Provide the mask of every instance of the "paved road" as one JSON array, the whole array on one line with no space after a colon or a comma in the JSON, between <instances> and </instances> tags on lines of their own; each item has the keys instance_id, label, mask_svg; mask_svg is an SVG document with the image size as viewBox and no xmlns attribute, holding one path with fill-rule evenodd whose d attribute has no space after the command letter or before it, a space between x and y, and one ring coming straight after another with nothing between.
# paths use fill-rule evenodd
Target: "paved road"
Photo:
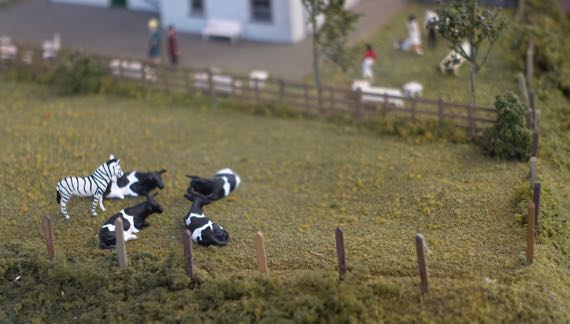
<instances>
[{"instance_id":1,"label":"paved road","mask_svg":"<svg viewBox=\"0 0 570 324\"><path fill-rule=\"evenodd\" d=\"M91 7L87 6L51 3L47 0L23 0L0 11L0 35L4 34L20 41L39 44L57 32L61 34L63 46L73 48L80 48L88 51L107 55L140 58L145 56L147 37L147 22L154 14L130 11L124 9ZM301 78L311 73L311 55L312 47L309 39L293 44L284 45L242 41L234 45L222 40L204 41L196 35L179 34L179 42L182 54L181 65L202 68L216 66L231 72L245 74L254 69L264 69L269 71L271 75L291 80ZM353 9L364 15L358 23L352 39L353 43L369 35L386 23L393 14L405 7L407 0L363 0Z\"/></svg>"}]
</instances>

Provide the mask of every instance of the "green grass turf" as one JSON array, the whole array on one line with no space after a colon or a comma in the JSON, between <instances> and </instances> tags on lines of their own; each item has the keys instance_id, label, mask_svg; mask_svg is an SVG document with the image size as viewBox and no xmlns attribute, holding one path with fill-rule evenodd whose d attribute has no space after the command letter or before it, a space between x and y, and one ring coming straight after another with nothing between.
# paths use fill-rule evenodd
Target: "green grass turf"
<instances>
[{"instance_id":1,"label":"green grass turf","mask_svg":"<svg viewBox=\"0 0 570 324\"><path fill-rule=\"evenodd\" d=\"M129 250L161 254L179 246L184 217L191 204L182 197L188 183L185 174L211 175L219 168L231 167L241 175L244 183L232 197L207 207L206 213L229 230L233 242L225 249L199 249L196 263L214 271L255 269L251 247L253 236L257 230L263 231L267 238L269 265L274 270L320 269L334 258L334 227L341 224L345 229L350 263L366 263L378 273L414 275L415 271L413 238L416 231L424 233L438 261L432 267L433 275L462 276L470 274L490 275L498 270L518 266L518 253L524 246L524 230L513 226L512 188L520 185L526 171L526 164L498 162L484 158L474 146L436 143L410 145L396 138L380 138L316 121L262 118L229 111L206 112L186 107L160 107L142 102L95 97L64 99L37 96L34 90L22 91L4 84L2 111L3 118L2 161L6 221L0 234L37 249L44 249L39 235L21 237L18 233L37 233L40 216L49 214L54 218L59 250L81 255L106 255L96 249L98 228L111 214L142 200L106 201L108 212L100 212L98 217L89 216L90 199L73 198L69 204L70 222L64 224L55 199L55 182L68 175L88 175L112 153L121 159L125 170L157 170L163 167L170 171L165 175L166 187L158 197L166 212L151 218L152 227L142 233L140 241L128 242ZM324 254L323 258L313 257L308 251ZM456 262L467 265L456 270Z\"/></svg>"},{"instance_id":2,"label":"green grass turf","mask_svg":"<svg viewBox=\"0 0 570 324\"><path fill-rule=\"evenodd\" d=\"M182 197L188 183L185 174L210 175L219 168L230 167L239 173L244 183L231 197L208 206L205 213L229 230L233 241L225 248L195 248L195 263L204 285L199 295L190 297L215 308L230 307L229 314L241 318L244 305L231 311L231 297L211 289L255 289L269 285L257 295L246 297L259 304L257 316L267 319L293 316L281 307L307 308L310 314L320 308L307 302L319 304L332 297L335 303L347 298L369 310L350 313L349 318L399 319L410 317L430 319L507 319L511 316L538 316L544 313L555 319L561 316L568 291L554 284L566 270L558 269L552 274L547 256L555 252L548 246L538 248L541 266L524 267L525 228L515 224L516 190L526 183L527 166L523 163L495 161L484 157L475 146L433 142L420 144L315 120L287 119L254 116L225 109L211 110L207 107L175 105L161 99L131 100L100 96L62 98L51 95L44 89L2 82L0 86L1 141L3 153L0 157L3 213L0 235L5 243L17 243L27 250L43 255L45 249L40 229L41 216L50 215L54 220L56 243L61 257L96 265L114 252L97 250L98 227L113 213L142 200L138 198L105 202L109 211L90 216L90 199L71 199L68 210L72 218L65 224L55 200L55 182L67 175L89 175L111 152L121 159L125 170L153 170L167 167L166 187L157 197L166 212L150 217L151 227L138 234L139 240L127 243L128 252L136 259L148 254L160 259L174 254L177 274L183 272L181 262L183 219L191 204ZM417 304L417 274L414 239L416 232L424 233L431 251L427 257L433 291L425 305ZM338 287L332 283L335 264L334 229L339 224L345 229L347 260L353 283ZM254 235L259 229L265 233L269 267L276 281L242 279L256 274ZM530 290L545 301L538 310L527 309L523 302ZM408 307L370 306L371 300L393 303L395 298ZM83 275L57 268L46 273L62 273L73 278L90 275L83 265ZM469 309L461 302L463 294L475 294L469 298L482 309ZM141 276L146 271L143 264L134 264L129 276ZM342 315L327 314L326 307L318 317L336 320ZM293 307L278 301L294 293ZM79 308L79 313L94 306L68 301ZM7 266L4 278L22 272ZM143 295L155 302L154 291L148 287ZM552 302L535 284L556 295ZM163 301L166 309L183 307ZM274 307L285 313L271 313ZM142 312L139 319L152 315Z\"/></svg>"}]
</instances>

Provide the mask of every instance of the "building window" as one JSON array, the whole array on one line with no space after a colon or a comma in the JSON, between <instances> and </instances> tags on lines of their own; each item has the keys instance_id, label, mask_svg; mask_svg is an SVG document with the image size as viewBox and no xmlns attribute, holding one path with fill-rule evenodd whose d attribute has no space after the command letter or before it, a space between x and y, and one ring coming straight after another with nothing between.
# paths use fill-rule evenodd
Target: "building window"
<instances>
[{"instance_id":1,"label":"building window","mask_svg":"<svg viewBox=\"0 0 570 324\"><path fill-rule=\"evenodd\" d=\"M261 22L272 22L272 9L271 0L251 0L251 9L252 21Z\"/></svg>"},{"instance_id":2,"label":"building window","mask_svg":"<svg viewBox=\"0 0 570 324\"><path fill-rule=\"evenodd\" d=\"M195 16L204 16L204 0L190 0L190 15Z\"/></svg>"}]
</instances>

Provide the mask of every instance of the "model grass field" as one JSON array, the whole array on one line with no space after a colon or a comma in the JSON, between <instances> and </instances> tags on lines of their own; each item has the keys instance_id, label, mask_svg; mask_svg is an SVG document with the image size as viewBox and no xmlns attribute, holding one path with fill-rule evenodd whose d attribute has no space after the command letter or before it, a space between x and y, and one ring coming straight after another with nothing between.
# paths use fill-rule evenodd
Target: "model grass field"
<instances>
[{"instance_id":1,"label":"model grass field","mask_svg":"<svg viewBox=\"0 0 570 324\"><path fill-rule=\"evenodd\" d=\"M0 168L0 200L3 212L0 221L0 321L126 321L202 321L389 322L564 322L570 319L570 292L568 248L556 235L542 235L537 245L535 263L529 266L525 260L526 228L522 223L528 197L528 164L487 158L476 145L388 136L354 126L300 118L281 118L245 114L221 103L215 110L201 100L177 102L161 95L132 99L99 95L60 98L51 89L3 80L0 84ZM124 170L148 171L166 168L165 187L155 198L165 210L148 218L151 226L138 234L138 240L126 242L131 264L127 269L119 270L115 252L98 249L98 229L113 213L142 201L144 197L105 201L106 211L90 216L91 199L72 198L67 207L71 218L65 223L56 200L55 185L64 176L89 174L111 154L120 159ZM241 175L242 185L227 198L205 207L205 213L231 233L230 244L222 248L195 246L194 257L198 278L192 282L184 274L181 236L191 203L184 198L189 174L208 176L228 166ZM540 178L546 186L544 218L546 231L567 214L555 214L566 207L568 171L556 163L540 160ZM499 51L479 78L488 90L478 91L482 102L491 105L496 94L515 88L514 71ZM414 236L419 232L425 236L430 251L427 256L430 279L430 293L420 295ZM344 228L348 270L345 282L337 281L334 232L336 226ZM52 262L46 258L40 223L45 214L53 220L58 255ZM270 275L258 274L253 243L256 231L264 232ZM468 100L468 80L463 75L444 81L458 85L449 92L427 92L461 102ZM409 81L406 75L440 77L433 65L416 65L402 63L402 81ZM407 11L385 28L386 37L399 37ZM432 54L419 58L399 54L402 60L426 59ZM499 79L488 76L498 70L502 71ZM410 12L421 12L422 7L410 7ZM545 115L543 125L553 123Z\"/></svg>"}]
</instances>

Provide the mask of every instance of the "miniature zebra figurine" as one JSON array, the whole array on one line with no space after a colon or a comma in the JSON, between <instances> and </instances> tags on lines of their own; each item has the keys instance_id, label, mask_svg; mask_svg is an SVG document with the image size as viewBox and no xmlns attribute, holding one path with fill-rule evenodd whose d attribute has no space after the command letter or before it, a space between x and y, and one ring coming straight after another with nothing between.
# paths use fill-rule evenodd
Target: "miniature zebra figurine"
<instances>
[{"instance_id":1,"label":"miniature zebra figurine","mask_svg":"<svg viewBox=\"0 0 570 324\"><path fill-rule=\"evenodd\" d=\"M103 194L111 181L112 177L120 177L124 175L120 165L120 160L111 155L108 161L99 166L90 176L84 177L71 176L65 178L57 183L56 189L57 193L57 202L61 205L61 210L66 220L70 218L67 212L67 203L72 196L88 197L93 196L93 202L91 212L93 216L97 216L96 209L98 203L102 211L106 211L103 205Z\"/></svg>"}]
</instances>

